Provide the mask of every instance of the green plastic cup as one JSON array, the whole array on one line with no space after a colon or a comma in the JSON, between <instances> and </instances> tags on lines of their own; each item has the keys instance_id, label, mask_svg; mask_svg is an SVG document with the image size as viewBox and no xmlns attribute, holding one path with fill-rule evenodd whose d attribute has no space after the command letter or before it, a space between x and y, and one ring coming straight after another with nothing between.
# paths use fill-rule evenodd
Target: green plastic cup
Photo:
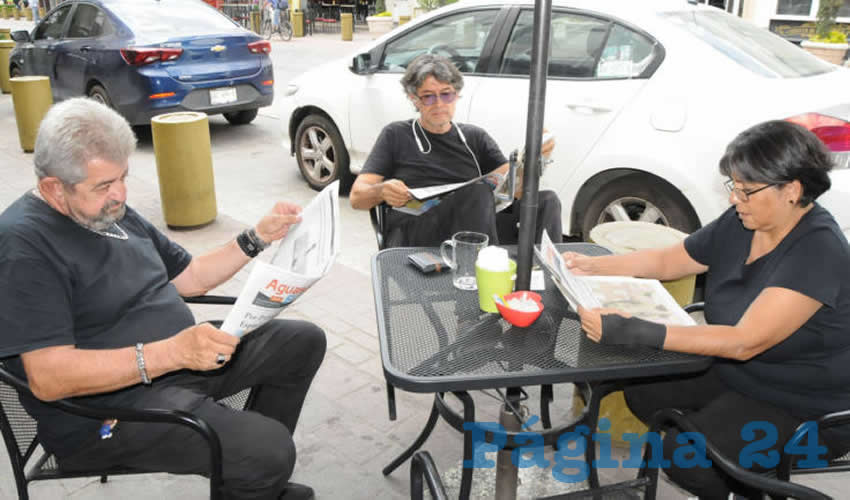
<instances>
[{"instance_id":1,"label":"green plastic cup","mask_svg":"<svg viewBox=\"0 0 850 500\"><path fill-rule=\"evenodd\" d=\"M499 312L493 299L494 294L501 296L512 292L516 275L516 270L517 264L512 258L509 262L509 271L492 271L480 268L476 262L476 279L478 287L479 301L480 309L486 312Z\"/></svg>"}]
</instances>

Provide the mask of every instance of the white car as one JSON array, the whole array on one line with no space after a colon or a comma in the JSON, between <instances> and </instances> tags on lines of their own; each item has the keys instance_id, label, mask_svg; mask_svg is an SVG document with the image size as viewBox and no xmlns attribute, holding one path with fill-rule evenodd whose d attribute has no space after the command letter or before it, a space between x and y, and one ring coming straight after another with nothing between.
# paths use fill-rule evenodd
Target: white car
<instances>
[{"instance_id":1,"label":"white car","mask_svg":"<svg viewBox=\"0 0 850 500\"><path fill-rule=\"evenodd\" d=\"M712 220L729 205L717 165L727 143L744 128L769 119L790 119L811 128L834 152L839 166L832 174L833 187L821 200L846 232L850 231L850 109L850 70L827 64L774 34L715 8L691 5L687 1L581 0L554 0L544 124L558 138L553 163L541 182L557 192L562 200L565 232L586 235L595 224L613 220L637 220L664 223L689 233ZM465 0L432 12L386 34L353 57L333 61L299 76L287 87L282 105L284 147L295 155L306 182L318 189L339 178L345 183L360 171L379 133L388 122L415 116L398 80L411 59L427 51L449 56L464 74L465 83L454 119L484 127L507 153L525 142L534 5L531 0Z\"/></svg>"}]
</instances>

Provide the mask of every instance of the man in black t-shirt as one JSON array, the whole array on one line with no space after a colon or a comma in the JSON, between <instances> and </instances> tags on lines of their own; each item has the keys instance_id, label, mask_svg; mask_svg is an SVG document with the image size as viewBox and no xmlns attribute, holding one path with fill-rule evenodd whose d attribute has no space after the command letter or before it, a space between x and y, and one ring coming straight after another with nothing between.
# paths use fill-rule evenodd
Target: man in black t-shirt
<instances>
[{"instance_id":1,"label":"man in black t-shirt","mask_svg":"<svg viewBox=\"0 0 850 500\"><path fill-rule=\"evenodd\" d=\"M41 402L86 396L85 404L103 407L159 408L182 410L201 417L217 432L222 448L223 492L227 498L312 499L311 488L288 482L296 460L292 435L311 381L325 354L325 334L308 322L273 320L240 339L205 323L198 325L180 296L202 295L230 278L271 242L281 239L299 218L300 207L280 202L256 225L219 249L195 258L125 204L129 157L135 147L135 138L127 122L110 108L79 97L53 106L41 123L33 157L38 184L0 214L0 320L3 325L0 354L12 371L26 378L35 397L22 397L21 402L38 423L39 444L58 458L60 468L68 471L120 466L159 472L208 474L209 448L199 434L183 426L98 420L71 415ZM258 388L251 411L234 411L214 402L249 387Z\"/></svg>"},{"instance_id":2,"label":"man in black t-shirt","mask_svg":"<svg viewBox=\"0 0 850 500\"><path fill-rule=\"evenodd\" d=\"M509 170L509 164L496 143L483 129L472 125L452 122L456 101L463 86L463 77L449 59L425 53L412 61L401 81L406 93L420 114L419 118L391 123L383 129L351 191L350 200L355 209L370 209L383 202L398 208L412 200L409 189L467 181L488 174L488 182L469 185L439 200L438 204L417 215L390 210L387 246L437 246L457 231L475 231L487 234L492 244L517 242L520 209L518 201L502 213L496 214L492 186L500 183ZM535 238L537 242L545 228L553 241L560 242L562 236L560 200L552 191L541 191L539 195ZM554 140L543 144L543 153L547 158L554 147Z\"/></svg>"}]
</instances>

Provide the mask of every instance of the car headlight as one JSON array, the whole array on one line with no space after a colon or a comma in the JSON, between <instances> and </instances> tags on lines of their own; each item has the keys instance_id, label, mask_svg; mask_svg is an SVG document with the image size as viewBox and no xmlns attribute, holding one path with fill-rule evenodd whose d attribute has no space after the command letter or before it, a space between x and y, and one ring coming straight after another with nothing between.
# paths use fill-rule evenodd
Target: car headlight
<instances>
[{"instance_id":1,"label":"car headlight","mask_svg":"<svg viewBox=\"0 0 850 500\"><path fill-rule=\"evenodd\" d=\"M299 89L298 85L292 84L288 84L284 92L285 97L286 96L290 96L296 94Z\"/></svg>"}]
</instances>

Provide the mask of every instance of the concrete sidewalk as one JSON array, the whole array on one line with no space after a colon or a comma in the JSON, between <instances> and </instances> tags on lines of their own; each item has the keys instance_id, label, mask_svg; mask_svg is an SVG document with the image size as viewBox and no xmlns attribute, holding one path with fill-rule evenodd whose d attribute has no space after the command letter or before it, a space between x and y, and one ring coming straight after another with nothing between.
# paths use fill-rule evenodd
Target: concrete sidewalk
<instances>
[{"instance_id":1,"label":"concrete sidewalk","mask_svg":"<svg viewBox=\"0 0 850 500\"><path fill-rule=\"evenodd\" d=\"M293 480L314 486L318 499L407 499L409 466L405 463L388 478L380 470L415 439L429 414L432 397L397 391L398 421L388 420L384 379L380 359L368 265L376 247L366 213L352 210L345 198L340 203L344 249L331 273L284 313L283 317L309 320L323 327L328 337L328 353L309 394L295 436L299 456ZM223 244L260 217L279 198L305 204L313 195L300 177L292 159L281 153L278 121L271 113L263 113L249 127L229 127L221 117L210 117L219 216L204 228L188 231L173 231L164 226L150 134L141 129L138 150L131 159L128 203L192 253L198 254ZM95 478L34 483L29 490L34 500L62 498L160 500L165 498L198 499L207 498L207 481L202 477L155 474L111 478L105 485ZM31 156L20 151L11 97L3 94L0 103L0 211L35 184ZM457 494L462 443L462 436L441 421L423 448L430 451L450 488ZM551 469L522 470L519 499L568 491L572 486L553 480ZM323 50L344 52L353 46L334 35L319 34L290 42L304 48L303 58L293 63L306 67L317 63L306 55L308 47L323 44ZM558 422L571 415L572 385L556 386L552 416ZM0 500L18 497L5 452L0 457ZM478 419L496 421L499 403L484 393L476 393ZM492 498L492 471L475 471L474 498ZM243 270L214 293L237 294L250 268ZM833 482L818 479L817 485L842 498L847 476L838 476ZM210 306L195 306L198 321L222 317L227 310ZM686 499L687 495L662 480L658 497L663 500ZM603 482L634 477L635 470L602 470ZM26 21L0 20L0 26L27 30ZM537 412L537 392L532 390L531 410Z\"/></svg>"}]
</instances>

